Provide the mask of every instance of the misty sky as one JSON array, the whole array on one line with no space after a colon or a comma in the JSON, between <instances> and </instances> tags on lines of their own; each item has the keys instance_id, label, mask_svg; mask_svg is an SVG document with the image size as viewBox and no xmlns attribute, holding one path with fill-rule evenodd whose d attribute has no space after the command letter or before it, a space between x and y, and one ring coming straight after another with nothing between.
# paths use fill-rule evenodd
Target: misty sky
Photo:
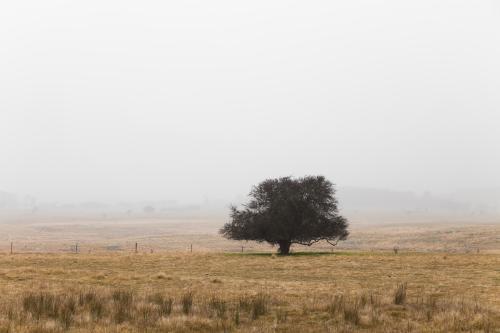
<instances>
[{"instance_id":1,"label":"misty sky","mask_svg":"<svg viewBox=\"0 0 500 333\"><path fill-rule=\"evenodd\" d=\"M3 1L0 6L0 190L32 194L43 200L113 200L230 198L247 193L252 184L271 176L323 174L341 186L359 186L421 191L450 192L464 187L500 187L500 2L490 1L371 1L71 1Z\"/></svg>"}]
</instances>

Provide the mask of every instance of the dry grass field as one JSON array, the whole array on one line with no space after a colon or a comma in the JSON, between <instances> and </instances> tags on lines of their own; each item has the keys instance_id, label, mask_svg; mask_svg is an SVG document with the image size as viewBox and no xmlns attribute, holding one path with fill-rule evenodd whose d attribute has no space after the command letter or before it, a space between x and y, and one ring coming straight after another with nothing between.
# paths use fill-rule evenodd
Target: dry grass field
<instances>
[{"instance_id":1,"label":"dry grass field","mask_svg":"<svg viewBox=\"0 0 500 333\"><path fill-rule=\"evenodd\" d=\"M276 332L500 332L500 256L495 254L452 254L371 252L297 253L289 258L268 254L178 253L30 254L0 255L0 332Z\"/></svg>"},{"instance_id":2,"label":"dry grass field","mask_svg":"<svg viewBox=\"0 0 500 333\"><path fill-rule=\"evenodd\" d=\"M294 247L292 256L282 257L271 254L277 250L265 244L225 241L217 233L225 218L147 217L124 218L3 216L0 221L0 333L113 332L366 332L500 332L500 225L497 217L470 220L425 216L381 216L377 217L351 216L351 236L334 250L322 244L310 248ZM14 254L10 254L10 242L14 242ZM79 253L72 253L75 244L79 245ZM135 242L139 242L138 253L134 252ZM394 246L399 249L398 255L393 252Z\"/></svg>"},{"instance_id":3,"label":"dry grass field","mask_svg":"<svg viewBox=\"0 0 500 333\"><path fill-rule=\"evenodd\" d=\"M10 243L14 241L14 248L17 253L37 252L70 252L77 242L82 252L108 251L129 252L133 250L137 241L141 252L160 251L187 251L192 243L196 251L231 252L241 251L241 246L245 246L245 251L276 251L268 245L251 242L237 242L224 239L218 234L218 230L227 220L227 215L217 216L138 216L128 217L107 215L107 217L95 216L77 217L67 216L29 215L15 216L0 216L0 251L10 251ZM402 250L424 252L475 252L479 249L483 253L500 253L500 216L475 216L471 217L453 216L390 214L347 214L350 221L350 235L348 240L339 244L338 248L344 250L391 250L396 246ZM319 244L312 248L296 247L298 251L331 251L331 246Z\"/></svg>"}]
</instances>

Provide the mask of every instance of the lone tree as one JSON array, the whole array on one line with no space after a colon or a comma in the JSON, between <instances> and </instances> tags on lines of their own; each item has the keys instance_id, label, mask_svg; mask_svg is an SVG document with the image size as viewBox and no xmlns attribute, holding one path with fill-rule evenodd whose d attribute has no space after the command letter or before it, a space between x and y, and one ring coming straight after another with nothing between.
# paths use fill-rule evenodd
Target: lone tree
<instances>
[{"instance_id":1,"label":"lone tree","mask_svg":"<svg viewBox=\"0 0 500 333\"><path fill-rule=\"evenodd\" d=\"M268 243L279 246L279 253L285 255L289 254L291 244L300 244L309 246L320 241L325 241L335 246L338 241L346 239L348 235L348 223L346 219L338 214L338 209L334 185L322 176L309 176L296 179L289 177L266 180L254 187L250 193L251 201L240 210L235 206L231 206L231 217L232 221L224 225L220 232L225 238L237 240L251 240Z\"/></svg>"}]
</instances>

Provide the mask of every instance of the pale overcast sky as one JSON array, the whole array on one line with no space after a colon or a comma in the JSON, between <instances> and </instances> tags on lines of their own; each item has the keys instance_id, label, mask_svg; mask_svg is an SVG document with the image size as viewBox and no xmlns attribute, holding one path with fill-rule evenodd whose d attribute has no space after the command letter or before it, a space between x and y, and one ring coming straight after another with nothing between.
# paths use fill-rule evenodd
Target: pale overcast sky
<instances>
[{"instance_id":1,"label":"pale overcast sky","mask_svg":"<svg viewBox=\"0 0 500 333\"><path fill-rule=\"evenodd\" d=\"M287 175L323 174L341 186L359 186L421 191L449 192L462 187L500 187L500 5L499 1L421 1L233 1L54 1L3 1L0 5L0 190L32 194L45 201L162 199L197 200L204 197L228 198L247 193L251 185L265 178Z\"/></svg>"}]
</instances>

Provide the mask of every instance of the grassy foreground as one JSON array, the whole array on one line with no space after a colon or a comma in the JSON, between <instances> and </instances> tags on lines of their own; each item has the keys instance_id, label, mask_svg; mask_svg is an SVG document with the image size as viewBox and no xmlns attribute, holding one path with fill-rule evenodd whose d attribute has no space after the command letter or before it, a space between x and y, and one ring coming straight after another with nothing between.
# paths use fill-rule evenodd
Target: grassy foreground
<instances>
[{"instance_id":1,"label":"grassy foreground","mask_svg":"<svg viewBox=\"0 0 500 333\"><path fill-rule=\"evenodd\" d=\"M301 255L286 257L266 255L198 253L112 254L35 254L0 255L0 332L278 332L500 332L500 254L430 254L412 253L352 252L352 253Z\"/></svg>"}]
</instances>

